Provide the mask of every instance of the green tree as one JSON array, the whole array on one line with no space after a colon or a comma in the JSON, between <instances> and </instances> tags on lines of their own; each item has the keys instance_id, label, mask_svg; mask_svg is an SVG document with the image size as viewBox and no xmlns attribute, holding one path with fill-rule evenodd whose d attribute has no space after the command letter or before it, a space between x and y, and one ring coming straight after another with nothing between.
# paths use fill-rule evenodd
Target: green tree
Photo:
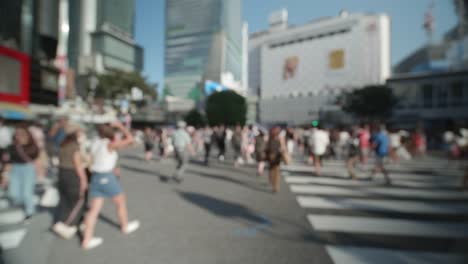
<instances>
[{"instance_id":1,"label":"green tree","mask_svg":"<svg viewBox=\"0 0 468 264\"><path fill-rule=\"evenodd\" d=\"M164 87L164 89L163 89L161 98L163 99L167 96L174 96L174 95L169 85L167 83Z\"/></svg>"},{"instance_id":2,"label":"green tree","mask_svg":"<svg viewBox=\"0 0 468 264\"><path fill-rule=\"evenodd\" d=\"M368 86L361 89L357 89L344 94L340 99L340 103L344 111L354 114L362 119L378 120L387 118L391 113L391 111L397 102L396 98L392 92L391 88L384 86Z\"/></svg>"},{"instance_id":3,"label":"green tree","mask_svg":"<svg viewBox=\"0 0 468 264\"><path fill-rule=\"evenodd\" d=\"M192 109L185 117L185 121L188 125L193 126L197 128L204 127L207 123L206 117L199 111L196 109Z\"/></svg>"},{"instance_id":4,"label":"green tree","mask_svg":"<svg viewBox=\"0 0 468 264\"><path fill-rule=\"evenodd\" d=\"M247 106L246 99L242 96L233 91L223 91L214 93L208 97L206 104L206 113L208 121L210 125L217 125L222 124L232 126L238 124L245 125L246 121Z\"/></svg>"},{"instance_id":5,"label":"green tree","mask_svg":"<svg viewBox=\"0 0 468 264\"><path fill-rule=\"evenodd\" d=\"M154 100L157 98L157 92L156 94L157 85L149 82L146 77L141 75L141 73L137 72L127 72L113 69L104 74L94 74L97 78L98 81L94 95L97 98L112 99L129 94L131 94L132 87L137 87L142 90L143 94L149 96ZM88 85L88 92L90 92L90 88Z\"/></svg>"}]
</instances>

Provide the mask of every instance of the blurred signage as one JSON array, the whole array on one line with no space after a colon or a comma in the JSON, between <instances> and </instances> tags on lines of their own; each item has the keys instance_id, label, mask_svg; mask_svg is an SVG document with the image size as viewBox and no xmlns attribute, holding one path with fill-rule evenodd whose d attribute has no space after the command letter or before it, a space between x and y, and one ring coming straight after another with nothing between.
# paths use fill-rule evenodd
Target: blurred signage
<instances>
[{"instance_id":1,"label":"blurred signage","mask_svg":"<svg viewBox=\"0 0 468 264\"><path fill-rule=\"evenodd\" d=\"M51 70L46 68L42 68L41 71L41 81L43 89L50 91L57 92L58 90L58 80L56 72L52 71Z\"/></svg>"},{"instance_id":2,"label":"blurred signage","mask_svg":"<svg viewBox=\"0 0 468 264\"><path fill-rule=\"evenodd\" d=\"M30 58L26 54L1 46L0 47L0 95L1 101L12 102L14 103L25 104L29 103L30 85Z\"/></svg>"},{"instance_id":3,"label":"blurred signage","mask_svg":"<svg viewBox=\"0 0 468 264\"><path fill-rule=\"evenodd\" d=\"M335 50L329 53L329 67L330 69L335 70L344 68L344 50L342 49L338 49L340 50Z\"/></svg>"},{"instance_id":4,"label":"blurred signage","mask_svg":"<svg viewBox=\"0 0 468 264\"><path fill-rule=\"evenodd\" d=\"M294 78L296 74L299 62L299 58L296 56L292 56L294 57L288 57L285 61L283 69L283 79L286 80Z\"/></svg>"},{"instance_id":5,"label":"blurred signage","mask_svg":"<svg viewBox=\"0 0 468 264\"><path fill-rule=\"evenodd\" d=\"M213 81L208 80L206 81L205 82L205 95L208 96L215 92L226 91L224 90L229 90L229 88L218 83Z\"/></svg>"},{"instance_id":6,"label":"blurred signage","mask_svg":"<svg viewBox=\"0 0 468 264\"><path fill-rule=\"evenodd\" d=\"M140 101L143 100L143 93L141 89L137 87L132 87L131 90L131 94L132 100L136 101Z\"/></svg>"}]
</instances>

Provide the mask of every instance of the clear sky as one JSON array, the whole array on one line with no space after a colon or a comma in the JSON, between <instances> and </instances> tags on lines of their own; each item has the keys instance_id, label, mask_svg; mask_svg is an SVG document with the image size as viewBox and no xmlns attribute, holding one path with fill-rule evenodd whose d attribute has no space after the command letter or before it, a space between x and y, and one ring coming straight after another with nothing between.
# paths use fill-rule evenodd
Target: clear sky
<instances>
[{"instance_id":1,"label":"clear sky","mask_svg":"<svg viewBox=\"0 0 468 264\"><path fill-rule=\"evenodd\" d=\"M362 12L385 13L391 16L391 43L392 65L396 64L403 58L428 41L422 26L425 13L432 0L243 0L242 18L249 23L249 32L264 30L268 27L268 17L271 12L283 8L287 8L289 13L289 23L299 25L321 17L336 16L342 8L350 12ZM148 76L150 81L162 84L163 79L164 55L164 26L165 0L137 0L136 17L136 40L144 49L144 74ZM435 4L434 14L435 22L434 40L440 40L444 33L457 23L452 0L434 0Z\"/></svg>"}]
</instances>

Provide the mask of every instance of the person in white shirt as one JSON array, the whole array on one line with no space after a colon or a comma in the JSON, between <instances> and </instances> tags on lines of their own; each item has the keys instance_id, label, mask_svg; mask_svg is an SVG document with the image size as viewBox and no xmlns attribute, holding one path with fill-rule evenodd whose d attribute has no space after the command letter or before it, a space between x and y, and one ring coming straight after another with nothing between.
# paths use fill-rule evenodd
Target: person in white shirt
<instances>
[{"instance_id":1,"label":"person in white shirt","mask_svg":"<svg viewBox=\"0 0 468 264\"><path fill-rule=\"evenodd\" d=\"M398 163L399 161L399 155L398 153L401 146L401 136L396 129L391 129L391 132L389 133L390 145L391 149L390 150L390 155L393 162Z\"/></svg>"},{"instance_id":2,"label":"person in white shirt","mask_svg":"<svg viewBox=\"0 0 468 264\"><path fill-rule=\"evenodd\" d=\"M118 150L128 146L133 143L133 137L129 130L120 122L116 122L109 125L99 125L98 128L99 139L93 144L91 152L93 162L90 168L92 173L89 188L90 207L85 219L83 238L81 245L83 249L90 249L99 245L103 242L103 238L94 237L94 228L98 217L104 203L104 198L111 198L116 206L118 216L122 233L128 234L138 229L140 224L138 221L128 221L128 216L125 196L118 180L114 172L116 168L118 157L117 149ZM120 139L115 138L114 128L118 129L124 136Z\"/></svg>"},{"instance_id":3,"label":"person in white shirt","mask_svg":"<svg viewBox=\"0 0 468 264\"><path fill-rule=\"evenodd\" d=\"M323 156L326 152L329 144L330 144L329 134L324 130L322 129L320 125L315 128L312 129L311 138L310 136L309 142L310 140L310 145L312 148L314 159L315 172L317 176L321 176L321 164Z\"/></svg>"}]
</instances>

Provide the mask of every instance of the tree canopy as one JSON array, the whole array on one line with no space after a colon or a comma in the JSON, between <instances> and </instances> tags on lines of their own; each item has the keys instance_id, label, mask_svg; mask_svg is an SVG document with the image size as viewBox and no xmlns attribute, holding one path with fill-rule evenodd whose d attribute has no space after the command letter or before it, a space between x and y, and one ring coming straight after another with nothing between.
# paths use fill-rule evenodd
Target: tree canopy
<instances>
[{"instance_id":1,"label":"tree canopy","mask_svg":"<svg viewBox=\"0 0 468 264\"><path fill-rule=\"evenodd\" d=\"M156 90L158 85L149 82L146 77L142 76L140 72L127 72L113 69L104 74L92 74L97 77L98 83L94 94L96 98L112 99L129 94L131 94L132 87L137 87L142 90L143 94L146 95L151 96L152 99L156 99L157 95ZM90 89L88 86L88 93Z\"/></svg>"},{"instance_id":2,"label":"tree canopy","mask_svg":"<svg viewBox=\"0 0 468 264\"><path fill-rule=\"evenodd\" d=\"M346 93L340 99L343 110L356 115L360 118L373 119L383 119L389 116L393 107L394 107L397 102L396 98L389 87L383 86L366 86L366 87Z\"/></svg>"},{"instance_id":3,"label":"tree canopy","mask_svg":"<svg viewBox=\"0 0 468 264\"><path fill-rule=\"evenodd\" d=\"M245 125L246 121L247 105L246 99L242 96L233 91L228 91L215 92L207 98L206 107L206 113L208 121L210 125L218 125L222 124L230 126L237 125L235 124Z\"/></svg>"},{"instance_id":4,"label":"tree canopy","mask_svg":"<svg viewBox=\"0 0 468 264\"><path fill-rule=\"evenodd\" d=\"M185 121L188 125L193 126L197 128L204 127L207 123L206 117L199 111L196 109L192 109L185 117Z\"/></svg>"}]
</instances>

